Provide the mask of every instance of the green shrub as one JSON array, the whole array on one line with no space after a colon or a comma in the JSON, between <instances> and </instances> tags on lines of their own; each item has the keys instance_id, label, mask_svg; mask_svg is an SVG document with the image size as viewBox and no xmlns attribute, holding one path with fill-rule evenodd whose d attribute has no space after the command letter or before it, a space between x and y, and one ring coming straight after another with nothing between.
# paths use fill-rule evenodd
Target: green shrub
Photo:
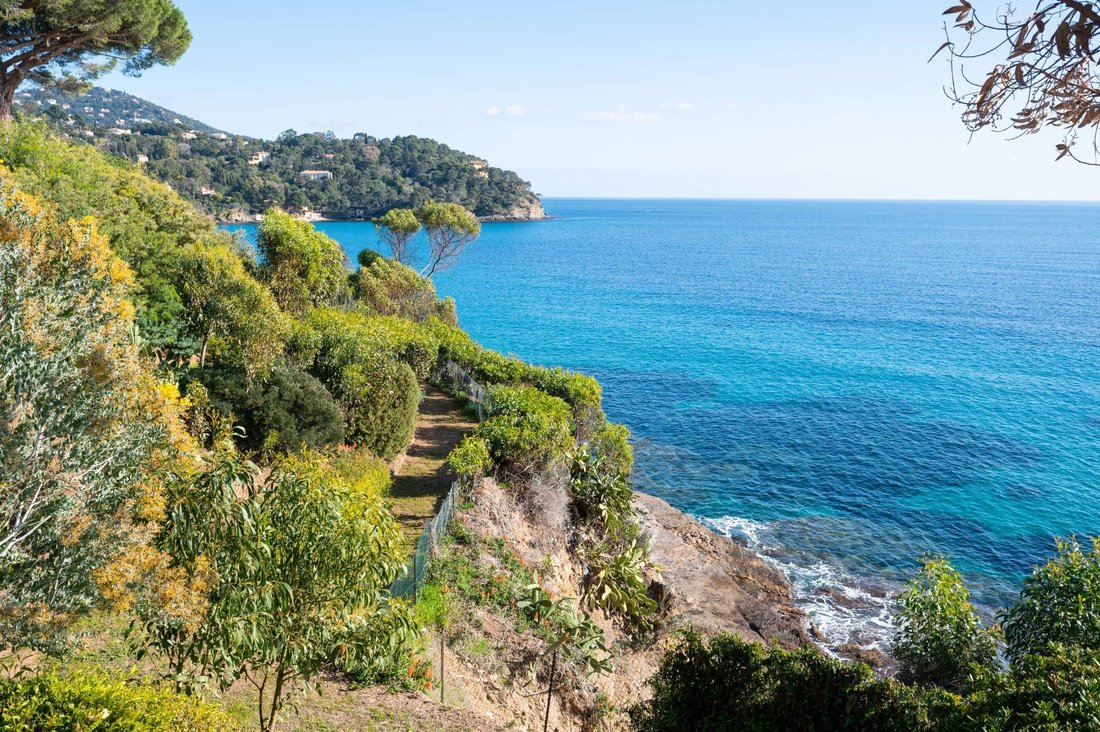
<instances>
[{"instance_id":1,"label":"green shrub","mask_svg":"<svg viewBox=\"0 0 1100 732\"><path fill-rule=\"evenodd\" d=\"M962 684L973 665L987 666L993 663L996 655L996 643L989 631L983 629L976 611L969 601L969 594L959 574L945 558L926 558L920 571L898 598L900 609L895 618L899 628L894 644L894 655L901 664L903 679L914 682L956 688Z\"/></svg>"},{"instance_id":2,"label":"green shrub","mask_svg":"<svg viewBox=\"0 0 1100 732\"><path fill-rule=\"evenodd\" d=\"M222 708L198 699L142 683L129 683L100 672L82 671L63 675L53 672L17 679L0 679L0 728L7 732L226 732L241 729Z\"/></svg>"},{"instance_id":3,"label":"green shrub","mask_svg":"<svg viewBox=\"0 0 1100 732\"><path fill-rule=\"evenodd\" d=\"M494 386L489 389L489 418L479 425L476 434L485 440L494 462L523 474L530 475L553 460L563 457L573 444L570 422L571 411L563 401L529 386Z\"/></svg>"},{"instance_id":4,"label":"green shrub","mask_svg":"<svg viewBox=\"0 0 1100 732\"><path fill-rule=\"evenodd\" d=\"M406 362L420 380L426 379L437 358L438 346L431 331L405 318L372 315L363 311L324 308L310 311L292 336L290 346L292 354L301 361L312 362L322 381L335 375L341 367L351 363L368 364L383 358Z\"/></svg>"},{"instance_id":5,"label":"green shrub","mask_svg":"<svg viewBox=\"0 0 1100 732\"><path fill-rule=\"evenodd\" d=\"M413 616L418 627L438 629L443 628L448 624L449 608L448 597L443 585L438 582L429 582L422 587L418 594Z\"/></svg>"},{"instance_id":6,"label":"green shrub","mask_svg":"<svg viewBox=\"0 0 1100 732\"><path fill-rule=\"evenodd\" d=\"M586 544L580 551L587 568L585 599L592 605L599 608L609 615L618 615L631 632L643 632L651 628L653 616L657 609L657 603L649 596L646 572L649 565L648 553L644 545L636 538L626 541L619 541L615 535Z\"/></svg>"},{"instance_id":7,"label":"green shrub","mask_svg":"<svg viewBox=\"0 0 1100 732\"><path fill-rule=\"evenodd\" d=\"M346 419L346 436L349 441L367 448L385 459L393 458L410 444L414 433L421 393L417 379L408 364L382 361L374 369L367 371L357 364L345 367L341 373L339 392Z\"/></svg>"},{"instance_id":8,"label":"green shrub","mask_svg":"<svg viewBox=\"0 0 1100 732\"><path fill-rule=\"evenodd\" d=\"M268 449L286 452L304 448L315 449L342 442L344 438L344 416L333 397L319 380L295 366L284 362L277 365L267 379L249 379L243 368L215 368L199 369L197 376L207 388L212 406L223 414L232 415L244 430L241 445L251 450Z\"/></svg>"},{"instance_id":9,"label":"green shrub","mask_svg":"<svg viewBox=\"0 0 1100 732\"><path fill-rule=\"evenodd\" d=\"M614 458L592 453L585 446L574 453L571 469L571 489L574 501L582 519L602 530L618 530L631 520L633 513L633 491L629 479L629 472L623 473L620 465Z\"/></svg>"},{"instance_id":10,"label":"green shrub","mask_svg":"<svg viewBox=\"0 0 1100 732\"><path fill-rule=\"evenodd\" d=\"M281 308L290 313L303 314L309 307L344 303L349 299L348 282L349 272L346 267L346 255L338 243L315 229L310 223L294 219L289 213L276 209L269 209L259 227L257 248L262 258L259 275L267 283Z\"/></svg>"},{"instance_id":11,"label":"green shrub","mask_svg":"<svg viewBox=\"0 0 1100 732\"><path fill-rule=\"evenodd\" d=\"M1100 651L1100 538L1095 538L1089 550L1084 550L1075 539L1057 542L1058 555L1025 579L1020 601L1005 614L1003 622L1007 656L1012 660L1031 654L1044 654L1052 642L1089 650Z\"/></svg>"},{"instance_id":12,"label":"green shrub","mask_svg":"<svg viewBox=\"0 0 1100 732\"><path fill-rule=\"evenodd\" d=\"M357 299L372 311L385 316L397 316L419 322L423 322L433 315L440 313L440 305L434 286L430 280L421 277L416 271L402 263L385 258L370 250L364 250L359 257L361 266L355 278L355 290ZM372 256L365 256L369 252Z\"/></svg>"},{"instance_id":13,"label":"green shrub","mask_svg":"<svg viewBox=\"0 0 1100 732\"><path fill-rule=\"evenodd\" d=\"M326 386L340 405L344 414L346 440L368 447L383 457L392 457L408 446L412 438L420 395L417 377L426 375L435 359L436 348L430 332L415 323L401 318L372 316L364 312L327 308L310 311L295 330L290 341L290 353Z\"/></svg>"},{"instance_id":14,"label":"green shrub","mask_svg":"<svg viewBox=\"0 0 1100 732\"><path fill-rule=\"evenodd\" d=\"M905 732L966 729L958 699L938 689L918 690L887 680L876 680L869 666L830 659L815 649L792 651L748 642L722 632L708 641L693 632L687 632L678 646L664 657L650 683L654 697L631 710L632 721L639 732L682 732L686 730L776 732L831 732L838 729L865 732Z\"/></svg>"},{"instance_id":15,"label":"green shrub","mask_svg":"<svg viewBox=\"0 0 1100 732\"><path fill-rule=\"evenodd\" d=\"M493 463L488 442L480 436L470 435L464 438L461 443L452 450L447 459L448 465L452 472L461 477L477 477L485 474L492 470Z\"/></svg>"},{"instance_id":16,"label":"green shrub","mask_svg":"<svg viewBox=\"0 0 1100 732\"><path fill-rule=\"evenodd\" d=\"M439 347L439 357L452 360L468 369L473 377L484 384L518 385L525 384L535 386L547 394L560 398L572 408L572 416L582 436L587 437L587 432L598 426L603 417L601 404L602 392L600 385L594 378L555 367L549 368L529 365L520 360L481 347L464 332L442 319L434 318L427 325Z\"/></svg>"},{"instance_id":17,"label":"green shrub","mask_svg":"<svg viewBox=\"0 0 1100 732\"><path fill-rule=\"evenodd\" d=\"M388 465L381 459L366 450L342 449L328 459L328 465L332 475L349 486L352 491L362 492L374 497L388 497L391 483L391 477Z\"/></svg>"},{"instance_id":18,"label":"green shrub","mask_svg":"<svg viewBox=\"0 0 1100 732\"><path fill-rule=\"evenodd\" d=\"M1045 655L1027 655L1016 658L1005 673L984 669L970 683L972 690L967 699L975 729L1007 731L1019 730L1057 732L1068 730L1100 730L1100 652L1056 645L1044 649Z\"/></svg>"}]
</instances>

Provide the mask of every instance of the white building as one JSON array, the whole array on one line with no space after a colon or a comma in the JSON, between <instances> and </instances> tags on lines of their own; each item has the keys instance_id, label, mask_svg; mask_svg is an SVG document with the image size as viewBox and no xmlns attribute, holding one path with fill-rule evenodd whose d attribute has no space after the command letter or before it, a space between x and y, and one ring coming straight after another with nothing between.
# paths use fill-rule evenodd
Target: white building
<instances>
[{"instance_id":1,"label":"white building","mask_svg":"<svg viewBox=\"0 0 1100 732\"><path fill-rule=\"evenodd\" d=\"M266 151L261 151L253 154L249 159L249 165L258 165L267 160L271 157L271 153Z\"/></svg>"},{"instance_id":2,"label":"white building","mask_svg":"<svg viewBox=\"0 0 1100 732\"><path fill-rule=\"evenodd\" d=\"M332 171L320 170L301 170L300 176L309 180L330 180L334 177Z\"/></svg>"}]
</instances>

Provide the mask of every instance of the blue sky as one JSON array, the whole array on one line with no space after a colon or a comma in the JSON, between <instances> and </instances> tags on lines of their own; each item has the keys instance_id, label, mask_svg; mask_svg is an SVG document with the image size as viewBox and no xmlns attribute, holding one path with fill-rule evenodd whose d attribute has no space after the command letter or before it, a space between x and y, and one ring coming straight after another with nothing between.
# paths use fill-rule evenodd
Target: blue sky
<instances>
[{"instance_id":1,"label":"blue sky","mask_svg":"<svg viewBox=\"0 0 1100 732\"><path fill-rule=\"evenodd\" d=\"M993 134L970 138L941 90L948 76L945 62L925 63L943 39L940 14L947 0L911 0L907 2L791 0L787 3L685 0L674 3L650 0L526 3L471 0L465 3L418 0L387 4L326 0L303 3L284 0L177 0L196 37L190 50L175 67L153 69L136 79L112 74L102 85L126 90L229 131L270 138L283 130L429 136L525 175L546 196L999 199L1100 199L1100 171L1053 158L1057 132L1012 142Z\"/></svg>"}]
</instances>

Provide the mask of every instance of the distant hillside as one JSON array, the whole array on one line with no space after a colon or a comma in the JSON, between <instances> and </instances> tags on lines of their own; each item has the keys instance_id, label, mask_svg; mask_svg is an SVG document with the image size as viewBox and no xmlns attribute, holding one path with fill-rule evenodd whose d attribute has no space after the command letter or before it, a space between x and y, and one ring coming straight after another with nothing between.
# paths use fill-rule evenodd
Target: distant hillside
<instances>
[{"instance_id":1,"label":"distant hillside","mask_svg":"<svg viewBox=\"0 0 1100 732\"><path fill-rule=\"evenodd\" d=\"M430 139L408 136L380 139L361 132L346 140L329 133L283 133L275 140L261 140L232 135L126 93L96 88L84 96L75 97L34 89L19 92L17 100L21 115L41 116L63 132L143 166L150 175L165 182L205 210L224 220L247 221L274 205L310 217L366 220L396 206L413 207L431 199L460 203L485 219L530 220L546 217L530 184L513 172L490 166L483 160Z\"/></svg>"},{"instance_id":2,"label":"distant hillside","mask_svg":"<svg viewBox=\"0 0 1100 732\"><path fill-rule=\"evenodd\" d=\"M77 96L57 91L28 86L17 92L14 104L18 110L25 114L49 114L55 118L73 117L82 119L89 127L128 129L133 126L155 122L174 124L199 132L212 133L218 130L201 122L125 92L95 87L85 94Z\"/></svg>"}]
</instances>

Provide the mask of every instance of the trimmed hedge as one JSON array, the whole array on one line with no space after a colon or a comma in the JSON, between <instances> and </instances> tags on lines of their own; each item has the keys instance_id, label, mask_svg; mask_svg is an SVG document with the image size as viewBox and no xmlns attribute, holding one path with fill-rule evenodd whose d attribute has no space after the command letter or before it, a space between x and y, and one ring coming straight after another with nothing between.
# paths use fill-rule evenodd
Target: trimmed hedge
<instances>
[{"instance_id":1,"label":"trimmed hedge","mask_svg":"<svg viewBox=\"0 0 1100 732\"><path fill-rule=\"evenodd\" d=\"M491 457L495 463L525 474L531 474L555 459L564 457L574 444L571 428L571 411L564 401L530 386L498 386L490 386L488 404L489 418L478 426L476 434L487 443Z\"/></svg>"},{"instance_id":2,"label":"trimmed hedge","mask_svg":"<svg viewBox=\"0 0 1100 732\"><path fill-rule=\"evenodd\" d=\"M241 728L222 707L164 689L141 683L131 684L99 672L83 671L63 675L53 672L17 679L0 679L0 728L6 732L228 732Z\"/></svg>"},{"instance_id":3,"label":"trimmed hedge","mask_svg":"<svg viewBox=\"0 0 1100 732\"><path fill-rule=\"evenodd\" d=\"M579 435L584 437L602 421L602 390L598 382L592 377L568 371L559 367L549 368L530 365L516 358L483 348L462 331L437 319L432 319L427 326L438 346L440 358L452 360L468 369L474 378L486 384L528 384L563 400L572 407L574 421Z\"/></svg>"}]
</instances>

